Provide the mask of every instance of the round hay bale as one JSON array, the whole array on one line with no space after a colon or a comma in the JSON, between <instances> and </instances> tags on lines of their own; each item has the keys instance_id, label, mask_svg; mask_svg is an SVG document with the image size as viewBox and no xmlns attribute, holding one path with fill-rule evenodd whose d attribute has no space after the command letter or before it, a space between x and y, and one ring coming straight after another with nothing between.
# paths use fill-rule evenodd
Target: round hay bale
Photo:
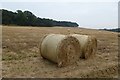
<instances>
[{"instance_id":1,"label":"round hay bale","mask_svg":"<svg viewBox=\"0 0 120 80\"><path fill-rule=\"evenodd\" d=\"M95 37L86 35L85 35L72 34L70 35L78 39L81 46L82 55L81 53L80 57L86 59L87 59L92 56L94 56L97 50L97 39Z\"/></svg>"},{"instance_id":2,"label":"round hay bale","mask_svg":"<svg viewBox=\"0 0 120 80\"><path fill-rule=\"evenodd\" d=\"M41 56L53 62L58 64L59 67L66 66L70 64L72 64L76 62L78 60L79 60L80 53L78 52L82 52L80 50L80 46L79 41L75 38L71 36L67 36L59 34L50 34L46 36L43 40L41 44L40 53L41 51Z\"/></svg>"},{"instance_id":3,"label":"round hay bale","mask_svg":"<svg viewBox=\"0 0 120 80\"><path fill-rule=\"evenodd\" d=\"M94 55L93 56L96 54L97 50L97 40L95 36L89 36L89 39L91 39L92 51L92 55L90 56Z\"/></svg>"},{"instance_id":4,"label":"round hay bale","mask_svg":"<svg viewBox=\"0 0 120 80\"><path fill-rule=\"evenodd\" d=\"M44 34L46 35L43 35L40 39L38 46L39 50L39 53L41 53L41 46L42 42L44 39L48 34Z\"/></svg>"},{"instance_id":5,"label":"round hay bale","mask_svg":"<svg viewBox=\"0 0 120 80\"><path fill-rule=\"evenodd\" d=\"M69 35L70 33L70 29L67 29L68 33Z\"/></svg>"}]
</instances>

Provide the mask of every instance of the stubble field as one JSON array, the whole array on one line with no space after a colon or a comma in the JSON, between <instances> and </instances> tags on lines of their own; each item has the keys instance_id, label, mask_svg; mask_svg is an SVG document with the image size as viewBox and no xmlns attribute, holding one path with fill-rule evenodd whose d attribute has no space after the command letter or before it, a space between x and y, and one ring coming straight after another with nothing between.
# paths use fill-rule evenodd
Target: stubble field
<instances>
[{"instance_id":1,"label":"stubble field","mask_svg":"<svg viewBox=\"0 0 120 80\"><path fill-rule=\"evenodd\" d=\"M35 77L36 78L67 78L65 77L74 78L86 78L91 77L89 78L94 78L98 77L98 78L102 77L113 78L111 77L117 78L118 76L118 33L114 32L105 31L101 30L89 29L79 28L75 28L51 27L53 28L47 27L33 27L7 26L2 26L2 77L9 78L29 78L27 77L31 78ZM41 38L45 35L50 33L69 34L68 29L70 29L70 33L83 34L89 35L93 35L97 38L98 42L98 49L96 55L92 58L86 60L82 59L81 59L76 63L74 65L66 66L68 67L58 68L56 65L56 64L49 62L49 61L42 58L39 52L39 45Z\"/></svg>"}]
</instances>

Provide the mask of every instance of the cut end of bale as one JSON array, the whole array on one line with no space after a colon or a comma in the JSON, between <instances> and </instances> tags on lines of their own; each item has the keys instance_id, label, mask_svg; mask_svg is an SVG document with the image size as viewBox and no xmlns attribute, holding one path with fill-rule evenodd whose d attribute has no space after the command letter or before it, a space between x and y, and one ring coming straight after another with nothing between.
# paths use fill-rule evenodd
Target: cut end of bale
<instances>
[{"instance_id":1,"label":"cut end of bale","mask_svg":"<svg viewBox=\"0 0 120 80\"><path fill-rule=\"evenodd\" d=\"M59 44L58 49L58 55L59 53L58 58L58 64L59 68L60 66L64 66L69 65L75 63L78 59L79 61L80 51L80 46L79 41L75 38L71 36L69 36L65 37Z\"/></svg>"}]
</instances>

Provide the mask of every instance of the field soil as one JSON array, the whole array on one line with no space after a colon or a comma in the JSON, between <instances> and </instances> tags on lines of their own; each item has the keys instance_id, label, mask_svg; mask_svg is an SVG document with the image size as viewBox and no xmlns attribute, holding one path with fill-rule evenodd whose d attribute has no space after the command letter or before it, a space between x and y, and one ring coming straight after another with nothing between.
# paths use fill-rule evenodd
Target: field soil
<instances>
[{"instance_id":1,"label":"field soil","mask_svg":"<svg viewBox=\"0 0 120 80\"><path fill-rule=\"evenodd\" d=\"M67 78L65 77L73 78L98 78L102 77L111 78L117 78L118 76L118 33L114 32L107 31L101 30L92 29L78 28L71 28L65 27L67 28L59 27L51 27L53 28L47 27L29 27L11 26L2 26L2 77L9 78L54 78ZM47 60L42 58L40 54L39 49L40 48L39 44L41 41L42 37L50 33L55 33L64 34L66 35L71 33L71 34L75 33L77 34L92 35L96 37L97 38L98 48L97 52L95 56L88 59L87 60L81 59L75 63L75 64L60 68L57 67L57 64L51 62ZM67 30L69 29L70 31Z\"/></svg>"}]
</instances>

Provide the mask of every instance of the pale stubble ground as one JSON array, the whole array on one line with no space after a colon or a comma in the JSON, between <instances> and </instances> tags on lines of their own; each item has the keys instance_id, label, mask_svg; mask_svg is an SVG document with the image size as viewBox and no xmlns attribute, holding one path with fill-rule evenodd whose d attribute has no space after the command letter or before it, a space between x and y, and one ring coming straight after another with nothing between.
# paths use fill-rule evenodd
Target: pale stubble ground
<instances>
[{"instance_id":1,"label":"pale stubble ground","mask_svg":"<svg viewBox=\"0 0 120 80\"><path fill-rule=\"evenodd\" d=\"M24 78L29 77L29 78L33 77L38 78L44 78L48 77L49 78L57 77L66 78L64 77L76 78L93 77L91 78L100 77L107 77L111 78L114 77L118 77L118 33L114 32L105 31L101 30L90 29L78 28L69 28L53 27L52 28L48 27L22 27L16 26L18 27L10 26L2 26L2 77L12 78L15 77ZM52 63L47 60L44 60L41 56L39 52L39 47L38 45L41 39L45 34L49 34L50 33L57 33L64 34L75 33L80 34L93 35L97 38L98 42L98 49L96 54L94 57L87 60L82 60L82 59L75 64L73 65L61 68L59 68L55 65L57 64ZM70 29L70 32L66 31L69 29Z\"/></svg>"}]
</instances>

